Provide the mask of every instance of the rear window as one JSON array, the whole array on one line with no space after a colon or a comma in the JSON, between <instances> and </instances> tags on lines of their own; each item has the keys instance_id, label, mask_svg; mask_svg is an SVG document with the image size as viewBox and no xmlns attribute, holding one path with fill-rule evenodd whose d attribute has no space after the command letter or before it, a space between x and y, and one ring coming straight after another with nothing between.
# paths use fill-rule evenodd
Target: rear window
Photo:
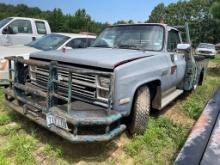
<instances>
[{"instance_id":1,"label":"rear window","mask_svg":"<svg viewBox=\"0 0 220 165\"><path fill-rule=\"evenodd\" d=\"M46 27L44 22L37 21L35 22L38 34L47 34Z\"/></svg>"}]
</instances>

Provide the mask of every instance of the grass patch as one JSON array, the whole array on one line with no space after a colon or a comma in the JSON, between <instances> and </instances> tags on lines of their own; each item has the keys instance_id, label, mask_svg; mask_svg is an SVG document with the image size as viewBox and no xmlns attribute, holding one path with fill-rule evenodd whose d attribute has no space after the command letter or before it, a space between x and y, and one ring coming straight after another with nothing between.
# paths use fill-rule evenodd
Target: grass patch
<instances>
[{"instance_id":1,"label":"grass patch","mask_svg":"<svg viewBox=\"0 0 220 165\"><path fill-rule=\"evenodd\" d=\"M16 125L9 125L1 126L0 129L0 135L5 136L9 135L13 135L17 133L16 132L21 128L20 126L15 124Z\"/></svg>"},{"instance_id":2,"label":"grass patch","mask_svg":"<svg viewBox=\"0 0 220 165\"><path fill-rule=\"evenodd\" d=\"M0 154L0 165L9 165L9 164L6 158L5 157L5 153L4 155L1 151Z\"/></svg>"},{"instance_id":3,"label":"grass patch","mask_svg":"<svg viewBox=\"0 0 220 165\"><path fill-rule=\"evenodd\" d=\"M48 156L51 157L61 157L63 154L62 150L58 147L54 147L48 144L46 144L43 149L43 153Z\"/></svg>"},{"instance_id":4,"label":"grass patch","mask_svg":"<svg viewBox=\"0 0 220 165\"><path fill-rule=\"evenodd\" d=\"M195 91L188 97L187 98L185 102L183 102L182 108L185 114L186 114L191 118L197 120L200 115L204 108L204 107L217 88L219 86L220 78L218 79L211 79L211 77L207 77L207 79L204 83L203 86L200 87Z\"/></svg>"},{"instance_id":5,"label":"grass patch","mask_svg":"<svg viewBox=\"0 0 220 165\"><path fill-rule=\"evenodd\" d=\"M15 113L14 113L10 111L6 111L2 112L0 111L1 112L0 115L0 126L7 124L16 119L16 117Z\"/></svg>"},{"instance_id":6,"label":"grass patch","mask_svg":"<svg viewBox=\"0 0 220 165\"><path fill-rule=\"evenodd\" d=\"M220 64L220 54L219 54L214 57L216 58L209 61L214 62Z\"/></svg>"},{"instance_id":7,"label":"grass patch","mask_svg":"<svg viewBox=\"0 0 220 165\"><path fill-rule=\"evenodd\" d=\"M156 119L152 118L149 120L149 124L147 130L143 136L138 136L133 139L132 142L125 146L125 150L130 156L134 157L138 165L139 164L167 164L163 161L166 160L170 163L172 161L176 151L182 146L185 140L187 133L189 129L185 126L180 125L173 122L167 118L163 117L160 117Z\"/></svg>"},{"instance_id":8,"label":"grass patch","mask_svg":"<svg viewBox=\"0 0 220 165\"><path fill-rule=\"evenodd\" d=\"M15 160L15 164L29 165L36 164L35 159L32 153L36 147L36 140L32 137L31 137L24 135L13 135L6 144L5 147L0 150L0 153L3 153L4 156L11 160Z\"/></svg>"}]
</instances>

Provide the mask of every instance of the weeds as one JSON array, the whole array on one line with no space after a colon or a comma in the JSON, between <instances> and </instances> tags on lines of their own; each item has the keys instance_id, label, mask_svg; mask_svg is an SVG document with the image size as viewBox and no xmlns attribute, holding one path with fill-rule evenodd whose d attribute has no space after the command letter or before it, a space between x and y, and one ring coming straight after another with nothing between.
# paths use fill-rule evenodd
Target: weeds
<instances>
[{"instance_id":1,"label":"weeds","mask_svg":"<svg viewBox=\"0 0 220 165\"><path fill-rule=\"evenodd\" d=\"M0 115L0 126L4 125L9 123L16 118L15 114L13 112L7 111L3 111L5 112L1 112Z\"/></svg>"},{"instance_id":2,"label":"weeds","mask_svg":"<svg viewBox=\"0 0 220 165\"><path fill-rule=\"evenodd\" d=\"M57 147L54 147L48 144L46 144L43 149L43 153L48 156L53 157L61 157L63 154L61 149Z\"/></svg>"},{"instance_id":3,"label":"weeds","mask_svg":"<svg viewBox=\"0 0 220 165\"><path fill-rule=\"evenodd\" d=\"M197 120L200 115L206 104L210 98L213 94L217 87L218 87L219 83L220 80L210 80L210 79L206 81L202 87L198 88L195 92L191 94L191 96L187 98L187 99L183 104L183 111L191 118Z\"/></svg>"},{"instance_id":4,"label":"weeds","mask_svg":"<svg viewBox=\"0 0 220 165\"><path fill-rule=\"evenodd\" d=\"M172 159L177 149L178 150L183 144L185 139L189 128L183 126L179 124L177 124L168 119L164 117L160 117L156 119L152 118L151 118L149 122L148 128L146 132L143 136L139 136L135 137L133 141L127 145L125 147L125 151L131 156L135 158L138 163L142 164L145 160L149 160L150 161L144 163L151 164L159 164L163 162L164 160L164 156L166 155L170 155L165 159ZM153 159L148 157L152 157L150 156L154 157Z\"/></svg>"},{"instance_id":5,"label":"weeds","mask_svg":"<svg viewBox=\"0 0 220 165\"><path fill-rule=\"evenodd\" d=\"M5 146L5 147L0 150L0 153L4 153L4 154L7 158L10 157L14 159L16 163L17 164L30 165L35 164L35 159L33 155L33 152L36 147L36 140L32 137L31 137L24 135L19 135L15 134L17 135L12 136L9 140Z\"/></svg>"},{"instance_id":6,"label":"weeds","mask_svg":"<svg viewBox=\"0 0 220 165\"><path fill-rule=\"evenodd\" d=\"M2 152L0 152L0 165L9 165L9 164L6 158L5 159L5 154Z\"/></svg>"},{"instance_id":7,"label":"weeds","mask_svg":"<svg viewBox=\"0 0 220 165\"><path fill-rule=\"evenodd\" d=\"M16 132L21 128L19 125L15 124L9 124L11 125L7 125L0 127L0 135L5 136L9 135L13 135L17 133Z\"/></svg>"}]
</instances>

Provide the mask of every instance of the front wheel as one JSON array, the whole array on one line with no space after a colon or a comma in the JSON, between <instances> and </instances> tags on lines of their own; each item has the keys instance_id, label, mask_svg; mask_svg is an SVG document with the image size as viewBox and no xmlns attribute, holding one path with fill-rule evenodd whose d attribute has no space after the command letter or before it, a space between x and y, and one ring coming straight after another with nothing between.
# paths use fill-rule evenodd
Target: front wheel
<instances>
[{"instance_id":1,"label":"front wheel","mask_svg":"<svg viewBox=\"0 0 220 165\"><path fill-rule=\"evenodd\" d=\"M151 102L150 92L149 88L147 86L143 86L137 91L133 108L132 119L130 124L128 128L131 135L140 135L144 134L145 130L146 129L149 118L150 112L150 104L151 106L150 100Z\"/></svg>"}]
</instances>

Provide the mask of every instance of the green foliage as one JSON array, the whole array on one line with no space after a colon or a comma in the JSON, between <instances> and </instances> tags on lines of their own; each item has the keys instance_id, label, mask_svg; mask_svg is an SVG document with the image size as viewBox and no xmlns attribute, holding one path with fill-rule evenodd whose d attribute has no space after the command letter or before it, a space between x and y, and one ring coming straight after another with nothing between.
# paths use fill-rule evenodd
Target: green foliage
<instances>
[{"instance_id":1,"label":"green foliage","mask_svg":"<svg viewBox=\"0 0 220 165\"><path fill-rule=\"evenodd\" d=\"M48 156L51 157L61 157L63 154L62 150L56 146L56 147L51 146L50 144L46 144L43 149L43 153Z\"/></svg>"},{"instance_id":2,"label":"green foliage","mask_svg":"<svg viewBox=\"0 0 220 165\"><path fill-rule=\"evenodd\" d=\"M11 112L5 111L7 112L1 112L0 115L0 126L3 125L8 124L10 122L14 119L15 119L15 115Z\"/></svg>"},{"instance_id":3,"label":"green foliage","mask_svg":"<svg viewBox=\"0 0 220 165\"><path fill-rule=\"evenodd\" d=\"M211 62L216 63L218 65L220 65L220 54L219 54L217 55L216 55L215 59L212 59ZM220 70L219 69L219 71L220 71Z\"/></svg>"},{"instance_id":4,"label":"green foliage","mask_svg":"<svg viewBox=\"0 0 220 165\"><path fill-rule=\"evenodd\" d=\"M0 153L5 153L3 154L7 157L11 157L15 159L16 163L16 164L20 164L29 165L35 164L35 159L32 153L36 147L36 141L34 138L26 136L27 135L15 135L11 137L5 146L5 147L0 150Z\"/></svg>"},{"instance_id":5,"label":"green foliage","mask_svg":"<svg viewBox=\"0 0 220 165\"><path fill-rule=\"evenodd\" d=\"M166 13L166 8L164 4L165 3L161 3L159 4L155 7L151 13L151 15L149 17L148 22L153 23L160 23L164 21L165 11Z\"/></svg>"},{"instance_id":6,"label":"green foliage","mask_svg":"<svg viewBox=\"0 0 220 165\"><path fill-rule=\"evenodd\" d=\"M5 155L3 152L0 152L0 165L9 165L8 161L6 160Z\"/></svg>"},{"instance_id":7,"label":"green foliage","mask_svg":"<svg viewBox=\"0 0 220 165\"><path fill-rule=\"evenodd\" d=\"M0 128L0 135L4 136L16 134L17 130L21 128L19 125L15 124L14 125L10 124L12 125L8 125L2 126Z\"/></svg>"},{"instance_id":8,"label":"green foliage","mask_svg":"<svg viewBox=\"0 0 220 165\"><path fill-rule=\"evenodd\" d=\"M92 32L96 33L101 31L107 24L104 24L99 22L93 21L89 15L87 13L85 9L80 9L76 11L73 15L68 14L64 14L61 9L57 8L56 8L52 11L43 11L36 7L29 7L23 4L20 4L16 6L12 5L8 5L1 3L0 4L0 11L4 11L5 12L0 12L0 19L1 19L12 16L26 17L30 17L44 19L48 20L49 23L53 32L76 32L74 33L89 31L87 32Z\"/></svg>"},{"instance_id":9,"label":"green foliage","mask_svg":"<svg viewBox=\"0 0 220 165\"><path fill-rule=\"evenodd\" d=\"M210 13L211 1L209 0L191 0L189 1L179 1L175 3L172 3L167 6L166 6L162 3L155 7L150 16L148 22L158 22L158 23L162 21L167 24L172 25L184 25L186 21L187 22L189 23L191 38L193 43L195 47L197 45L201 42L208 42L215 43L220 42L220 39L218 34L220 33L220 27L219 22L212 18ZM217 9L214 6L213 10ZM218 12L220 11L219 9Z\"/></svg>"},{"instance_id":10,"label":"green foliage","mask_svg":"<svg viewBox=\"0 0 220 165\"><path fill-rule=\"evenodd\" d=\"M210 10L211 10L212 13L214 17L220 20L220 0L215 0L212 5Z\"/></svg>"},{"instance_id":11,"label":"green foliage","mask_svg":"<svg viewBox=\"0 0 220 165\"><path fill-rule=\"evenodd\" d=\"M135 158L138 164L168 164L168 162L165 163L165 160L171 162L174 157L175 152L182 146L185 140L188 131L188 127L177 124L165 117L160 117L158 118L151 118L149 122L149 124L147 130L143 136L139 136L135 137L133 141L127 145L125 147L125 151L131 156ZM167 160L169 159L166 157L168 157L172 160ZM152 155L155 158L151 158Z\"/></svg>"},{"instance_id":12,"label":"green foliage","mask_svg":"<svg viewBox=\"0 0 220 165\"><path fill-rule=\"evenodd\" d=\"M121 20L117 21L115 24L114 22L115 25L120 24L134 24L134 21L132 20L127 20L129 21L125 20Z\"/></svg>"}]
</instances>

